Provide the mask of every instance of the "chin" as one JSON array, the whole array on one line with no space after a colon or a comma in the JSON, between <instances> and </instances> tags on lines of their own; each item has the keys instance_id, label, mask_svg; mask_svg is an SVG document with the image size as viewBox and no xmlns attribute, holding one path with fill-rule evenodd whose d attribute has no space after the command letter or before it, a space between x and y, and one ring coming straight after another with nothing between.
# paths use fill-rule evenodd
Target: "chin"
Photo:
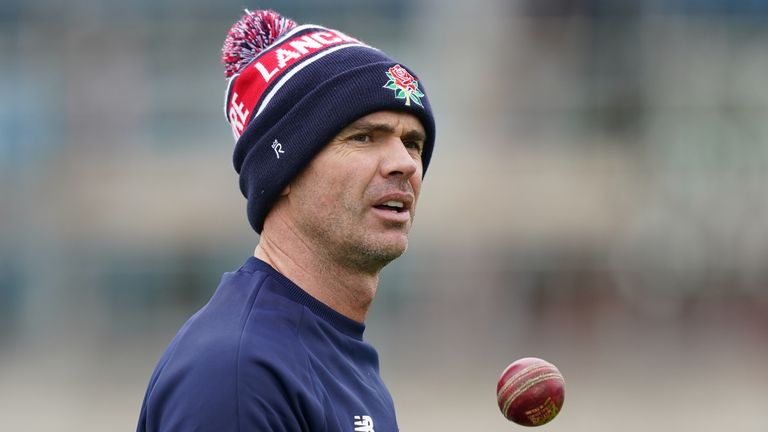
<instances>
[{"instance_id":1,"label":"chin","mask_svg":"<svg viewBox=\"0 0 768 432\"><path fill-rule=\"evenodd\" d=\"M385 250L382 254L382 258L387 260L387 262L391 261L403 255L407 249L407 241L405 244L401 245L394 246Z\"/></svg>"},{"instance_id":2,"label":"chin","mask_svg":"<svg viewBox=\"0 0 768 432\"><path fill-rule=\"evenodd\" d=\"M404 254L407 249L408 245L407 237L406 239L405 237L396 241L390 242L385 245L380 249L381 257L389 262L399 257Z\"/></svg>"},{"instance_id":3,"label":"chin","mask_svg":"<svg viewBox=\"0 0 768 432\"><path fill-rule=\"evenodd\" d=\"M390 262L399 257L407 250L408 244L407 236L401 234L398 236L388 236L375 239L369 239L361 249L360 251L365 260L373 267L382 268Z\"/></svg>"}]
</instances>

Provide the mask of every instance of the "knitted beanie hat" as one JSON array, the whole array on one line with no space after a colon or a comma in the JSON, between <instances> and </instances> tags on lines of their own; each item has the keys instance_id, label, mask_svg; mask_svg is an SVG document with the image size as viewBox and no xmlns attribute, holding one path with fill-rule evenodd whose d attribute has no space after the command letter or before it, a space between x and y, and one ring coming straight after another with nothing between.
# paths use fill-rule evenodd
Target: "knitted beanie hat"
<instances>
[{"instance_id":1,"label":"knitted beanie hat","mask_svg":"<svg viewBox=\"0 0 768 432\"><path fill-rule=\"evenodd\" d=\"M231 27L222 49L226 75L229 79L225 102L225 113L236 140L233 161L239 176L240 189L247 200L248 220L257 233L261 233L266 215L282 191L291 181L338 132L357 119L374 112L385 110L403 111L415 115L421 122L427 136L422 155L423 172L427 170L435 139L435 127L431 108L422 84L411 70L395 61L382 52L338 31L315 25L301 25L272 11L246 11L244 16Z\"/></svg>"}]
</instances>

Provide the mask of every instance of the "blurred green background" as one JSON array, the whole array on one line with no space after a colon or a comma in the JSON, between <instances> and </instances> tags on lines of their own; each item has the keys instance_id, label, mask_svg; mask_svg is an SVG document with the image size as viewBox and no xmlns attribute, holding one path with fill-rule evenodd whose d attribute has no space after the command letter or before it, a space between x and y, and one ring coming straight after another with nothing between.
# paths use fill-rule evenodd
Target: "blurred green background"
<instances>
[{"instance_id":1,"label":"blurred green background","mask_svg":"<svg viewBox=\"0 0 768 432\"><path fill-rule=\"evenodd\" d=\"M223 272L236 269L252 252L258 238L249 228L231 161L232 137L221 107L226 84L218 55L227 30L245 8L274 8L302 23L321 23L360 38L415 69L428 91L438 120L438 140L406 256L385 270L365 336L380 349L383 374L394 396L402 431L516 430L499 413L495 399L496 380L505 366L519 357L538 356L557 364L567 379L566 403L562 414L542 431L768 431L768 289L768 0L617 1L613 0L326 1L80 0L1 0L0 5L0 431L133 431L148 378L161 352L185 319L206 302Z\"/></svg>"}]
</instances>

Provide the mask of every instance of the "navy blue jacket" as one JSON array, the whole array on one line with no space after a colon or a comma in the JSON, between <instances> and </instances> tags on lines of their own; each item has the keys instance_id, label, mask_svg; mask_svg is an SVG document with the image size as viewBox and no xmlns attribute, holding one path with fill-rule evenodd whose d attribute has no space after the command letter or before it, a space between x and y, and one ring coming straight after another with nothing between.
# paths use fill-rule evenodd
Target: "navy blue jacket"
<instances>
[{"instance_id":1,"label":"navy blue jacket","mask_svg":"<svg viewBox=\"0 0 768 432\"><path fill-rule=\"evenodd\" d=\"M363 340L364 325L341 315L312 297L264 262L252 257L236 272L225 274L210 301L186 322L164 353L151 377L142 407L137 431L233 431L390 432L398 430L393 402L379 374L378 356L374 348Z\"/></svg>"}]
</instances>

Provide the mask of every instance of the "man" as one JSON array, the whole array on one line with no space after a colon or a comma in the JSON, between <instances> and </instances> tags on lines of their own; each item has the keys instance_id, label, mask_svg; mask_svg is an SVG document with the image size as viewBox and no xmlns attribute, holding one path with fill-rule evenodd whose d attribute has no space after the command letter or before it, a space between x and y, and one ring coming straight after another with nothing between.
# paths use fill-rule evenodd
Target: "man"
<instances>
[{"instance_id":1,"label":"man","mask_svg":"<svg viewBox=\"0 0 768 432\"><path fill-rule=\"evenodd\" d=\"M251 225L261 236L254 255L238 271L225 274L212 299L183 326L160 360L150 380L140 415L138 431L344 431L385 432L398 430L393 402L380 376L377 352L363 340L364 320L376 292L380 269L405 251L424 173L432 153L435 131L431 109L420 81L406 68L379 51L337 31L310 25L300 26L271 11L248 12L230 31L223 51L229 82L225 111L237 140L234 158Z\"/></svg>"}]
</instances>

